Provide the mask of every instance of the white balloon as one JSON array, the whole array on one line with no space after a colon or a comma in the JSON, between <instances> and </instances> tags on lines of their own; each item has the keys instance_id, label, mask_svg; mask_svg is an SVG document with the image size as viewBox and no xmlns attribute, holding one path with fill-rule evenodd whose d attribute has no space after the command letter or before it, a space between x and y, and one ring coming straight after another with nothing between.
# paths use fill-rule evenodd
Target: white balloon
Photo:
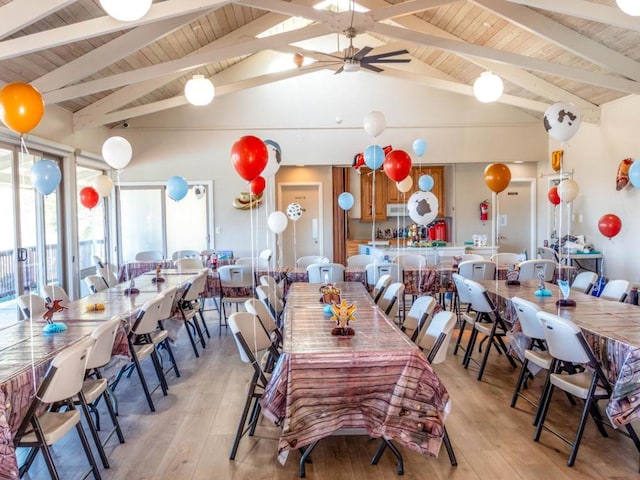
<instances>
[{"instance_id":1,"label":"white balloon","mask_svg":"<svg viewBox=\"0 0 640 480\"><path fill-rule=\"evenodd\" d=\"M364 121L364 128L367 133L372 136L376 137L382 133L386 127L386 120L384 114L378 111L373 111L365 116Z\"/></svg>"},{"instance_id":2,"label":"white balloon","mask_svg":"<svg viewBox=\"0 0 640 480\"><path fill-rule=\"evenodd\" d=\"M405 179L399 182L396 182L396 186L399 192L404 193L408 193L406 192L410 191L413 186L413 179L411 176L407 176Z\"/></svg>"},{"instance_id":3,"label":"white balloon","mask_svg":"<svg viewBox=\"0 0 640 480\"><path fill-rule=\"evenodd\" d=\"M543 121L544 127L549 135L560 142L565 142L572 138L577 132L581 124L581 111L576 105L566 102L557 102L549 107L545 112Z\"/></svg>"},{"instance_id":4,"label":"white balloon","mask_svg":"<svg viewBox=\"0 0 640 480\"><path fill-rule=\"evenodd\" d=\"M407 203L410 218L418 225L427 225L433 221L437 216L439 206L437 197L432 192L418 191L411 195Z\"/></svg>"},{"instance_id":5,"label":"white balloon","mask_svg":"<svg viewBox=\"0 0 640 480\"><path fill-rule=\"evenodd\" d=\"M96 191L100 197L108 197L110 194L113 187L113 183L111 179L106 175L102 174L95 177L92 182L92 186Z\"/></svg>"},{"instance_id":6,"label":"white balloon","mask_svg":"<svg viewBox=\"0 0 640 480\"><path fill-rule=\"evenodd\" d=\"M104 143L102 149L102 155L107 164L116 169L123 169L128 165L132 157L132 148L129 142L125 138L118 136L114 136L107 139Z\"/></svg>"},{"instance_id":7,"label":"white balloon","mask_svg":"<svg viewBox=\"0 0 640 480\"><path fill-rule=\"evenodd\" d=\"M269 228L272 232L277 234L281 233L286 229L288 222L287 217L284 213L279 211L275 211L270 214L268 218L267 223Z\"/></svg>"},{"instance_id":8,"label":"white balloon","mask_svg":"<svg viewBox=\"0 0 640 480\"><path fill-rule=\"evenodd\" d=\"M570 179L566 179L559 183L557 187L557 191L558 195L563 202L567 203L573 201L577 196L579 192L579 188L578 184L574 181Z\"/></svg>"}]
</instances>

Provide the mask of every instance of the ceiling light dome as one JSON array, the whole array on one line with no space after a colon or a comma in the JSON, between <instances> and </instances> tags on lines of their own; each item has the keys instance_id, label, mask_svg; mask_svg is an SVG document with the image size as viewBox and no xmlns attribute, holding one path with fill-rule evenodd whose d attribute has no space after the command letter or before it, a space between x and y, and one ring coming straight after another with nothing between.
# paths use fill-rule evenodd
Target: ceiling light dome
<instances>
[{"instance_id":1,"label":"ceiling light dome","mask_svg":"<svg viewBox=\"0 0 640 480\"><path fill-rule=\"evenodd\" d=\"M473 87L474 96L481 102L486 103L495 102L501 97L504 88L503 83L500 77L488 71L481 74L475 81Z\"/></svg>"},{"instance_id":2,"label":"ceiling light dome","mask_svg":"<svg viewBox=\"0 0 640 480\"><path fill-rule=\"evenodd\" d=\"M100 0L100 4L107 14L115 19L122 21L135 21L145 16L151 7L152 0Z\"/></svg>"},{"instance_id":3,"label":"ceiling light dome","mask_svg":"<svg viewBox=\"0 0 640 480\"><path fill-rule=\"evenodd\" d=\"M626 14L632 16L640 16L640 0L616 0L618 7Z\"/></svg>"},{"instance_id":4,"label":"ceiling light dome","mask_svg":"<svg viewBox=\"0 0 640 480\"><path fill-rule=\"evenodd\" d=\"M202 106L210 104L213 99L215 94L215 90L214 86L210 80L205 78L203 74L194 74L192 78L185 84L185 96L188 102L196 106Z\"/></svg>"}]
</instances>

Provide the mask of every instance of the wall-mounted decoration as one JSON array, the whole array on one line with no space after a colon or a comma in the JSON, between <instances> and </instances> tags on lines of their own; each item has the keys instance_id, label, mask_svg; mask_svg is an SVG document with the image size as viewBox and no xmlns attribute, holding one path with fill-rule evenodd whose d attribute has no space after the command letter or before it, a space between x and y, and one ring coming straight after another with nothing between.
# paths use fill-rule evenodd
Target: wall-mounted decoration
<instances>
[{"instance_id":1,"label":"wall-mounted decoration","mask_svg":"<svg viewBox=\"0 0 640 480\"><path fill-rule=\"evenodd\" d=\"M240 192L240 196L234 199L232 204L234 208L242 210L248 210L254 208L258 208L262 203L262 194L258 195L251 194L250 192Z\"/></svg>"}]
</instances>

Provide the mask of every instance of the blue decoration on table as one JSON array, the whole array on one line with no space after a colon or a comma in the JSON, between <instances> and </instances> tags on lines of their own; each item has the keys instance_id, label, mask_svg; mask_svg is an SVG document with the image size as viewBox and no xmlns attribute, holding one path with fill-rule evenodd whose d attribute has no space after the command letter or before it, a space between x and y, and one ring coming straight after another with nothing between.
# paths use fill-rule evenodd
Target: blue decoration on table
<instances>
[{"instance_id":1,"label":"blue decoration on table","mask_svg":"<svg viewBox=\"0 0 640 480\"><path fill-rule=\"evenodd\" d=\"M537 290L535 291L535 295L538 296L550 296L552 295L551 291L545 288L544 281L545 273L544 269L539 269L541 270L538 270L537 274L539 281Z\"/></svg>"},{"instance_id":2,"label":"blue decoration on table","mask_svg":"<svg viewBox=\"0 0 640 480\"><path fill-rule=\"evenodd\" d=\"M331 304L328 304L324 306L323 311L324 315L331 316L329 315L333 315L332 306Z\"/></svg>"},{"instance_id":3,"label":"blue decoration on table","mask_svg":"<svg viewBox=\"0 0 640 480\"><path fill-rule=\"evenodd\" d=\"M65 331L67 328L66 324L59 322L55 322L51 323L47 323L43 329L44 334L52 334L60 332Z\"/></svg>"},{"instance_id":4,"label":"blue decoration on table","mask_svg":"<svg viewBox=\"0 0 640 480\"><path fill-rule=\"evenodd\" d=\"M558 280L558 285L563 296L563 298L558 300L556 303L557 306L562 307L575 307L577 303L573 300L568 298L570 293L570 286L568 280Z\"/></svg>"},{"instance_id":5,"label":"blue decoration on table","mask_svg":"<svg viewBox=\"0 0 640 480\"><path fill-rule=\"evenodd\" d=\"M552 294L552 292L550 290L546 289L539 289L535 291L535 295L538 296L551 296Z\"/></svg>"}]
</instances>

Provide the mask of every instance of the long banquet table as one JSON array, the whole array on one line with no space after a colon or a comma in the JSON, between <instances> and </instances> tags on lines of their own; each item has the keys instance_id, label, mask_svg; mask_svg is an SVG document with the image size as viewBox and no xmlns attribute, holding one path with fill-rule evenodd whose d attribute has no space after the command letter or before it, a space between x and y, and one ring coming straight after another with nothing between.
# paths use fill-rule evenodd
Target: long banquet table
<instances>
[{"instance_id":1,"label":"long banquet table","mask_svg":"<svg viewBox=\"0 0 640 480\"><path fill-rule=\"evenodd\" d=\"M640 310L637 305L606 300L579 292L571 292L570 298L576 301L576 307L557 307L556 302L561 296L556 285L545 285L554 294L549 297L536 297L537 282L524 282L519 286L507 286L504 281L486 281L482 283L495 301L505 319L513 324L516 332L519 328L517 315L510 299L515 296L531 301L547 312L557 314L572 321L582 328L585 336L604 368L613 387L613 394L607 406L607 413L614 425L620 426L640 418Z\"/></svg>"},{"instance_id":2,"label":"long banquet table","mask_svg":"<svg viewBox=\"0 0 640 480\"><path fill-rule=\"evenodd\" d=\"M428 363L423 353L375 305L361 283L338 283L342 298L357 306L354 323L355 335L351 337L332 336L330 332L336 323L322 313L324 305L319 302L319 284L295 283L291 287L284 315L285 326L283 352L275 367L270 382L260 402L267 417L283 425L279 446L279 460L284 463L290 449L306 446L343 428L364 428L370 436L391 439L417 452L437 456L441 445L444 422L450 408L448 392Z\"/></svg>"},{"instance_id":3,"label":"long banquet table","mask_svg":"<svg viewBox=\"0 0 640 480\"><path fill-rule=\"evenodd\" d=\"M0 479L18 479L18 469L13 440L14 435L21 423L31 403L37 387L44 376L51 361L61 350L87 336L101 323L117 315L130 325L145 302L153 298L163 291L174 286L179 287L192 277L194 272L179 274L163 274L164 282L154 284L152 275L138 277L135 282L135 286L140 292L133 295L126 295L125 290L130 284L121 284L70 303L67 310L54 313L53 321L66 323L67 327L65 331L53 334L42 333L45 322L41 320L21 321L0 330ZM130 354L124 327L117 335L113 351L113 355L129 358ZM104 310L88 311L89 307L96 304L104 304Z\"/></svg>"}]
</instances>

